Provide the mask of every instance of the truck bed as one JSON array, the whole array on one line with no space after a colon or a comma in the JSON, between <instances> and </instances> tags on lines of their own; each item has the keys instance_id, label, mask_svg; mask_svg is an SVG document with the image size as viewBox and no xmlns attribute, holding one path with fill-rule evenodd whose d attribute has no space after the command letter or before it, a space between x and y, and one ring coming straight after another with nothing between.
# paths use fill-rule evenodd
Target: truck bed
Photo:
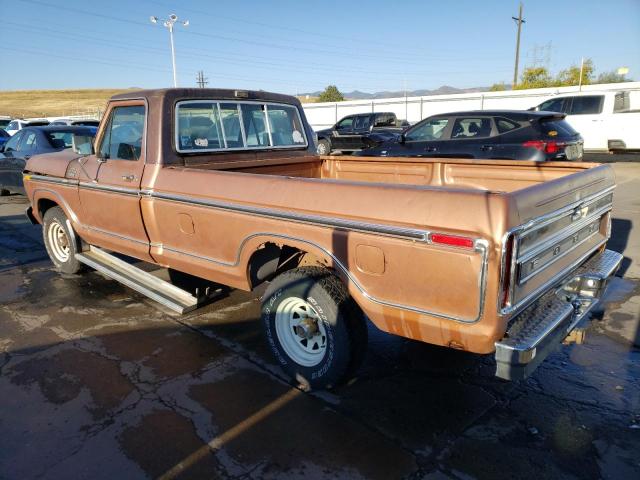
<instances>
[{"instance_id":1,"label":"truck bed","mask_svg":"<svg viewBox=\"0 0 640 480\"><path fill-rule=\"evenodd\" d=\"M188 168L232 171L236 172L295 177L404 185L414 185L502 192L510 192L559 178L594 167L598 164L579 162L550 162L542 163L526 161L452 159L436 158L375 157L333 156L276 156L260 159L241 157L235 161L213 162L188 164Z\"/></svg>"}]
</instances>

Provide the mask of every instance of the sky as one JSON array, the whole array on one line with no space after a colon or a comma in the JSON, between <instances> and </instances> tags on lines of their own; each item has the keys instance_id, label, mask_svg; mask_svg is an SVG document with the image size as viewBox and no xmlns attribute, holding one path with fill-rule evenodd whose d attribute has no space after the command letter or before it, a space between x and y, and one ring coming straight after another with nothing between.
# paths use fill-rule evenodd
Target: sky
<instances>
[{"instance_id":1,"label":"sky","mask_svg":"<svg viewBox=\"0 0 640 480\"><path fill-rule=\"evenodd\" d=\"M2 19L0 30L0 90L93 88L164 87L173 85L168 29L149 21L151 14L166 19L171 12L191 24L175 26L175 43L179 86L196 86L196 73L202 69L210 87L258 89L294 94L312 92L334 83L343 92L358 90L368 92L431 89L444 85L465 88L512 82L515 50L516 25L511 16L517 16L517 0L398 1L298 0L180 0L119 0L92 2L81 0L0 0ZM534 63L548 66L553 73L580 62L582 57L593 59L597 73L628 66L630 78L640 79L640 0L523 0L525 23L522 30L520 70Z\"/></svg>"}]
</instances>

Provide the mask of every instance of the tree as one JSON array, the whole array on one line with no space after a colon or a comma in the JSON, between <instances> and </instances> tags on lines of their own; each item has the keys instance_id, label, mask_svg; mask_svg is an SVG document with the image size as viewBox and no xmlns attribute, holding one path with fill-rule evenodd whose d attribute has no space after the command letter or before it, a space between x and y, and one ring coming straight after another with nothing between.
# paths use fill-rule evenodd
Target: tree
<instances>
[{"instance_id":1,"label":"tree","mask_svg":"<svg viewBox=\"0 0 640 480\"><path fill-rule=\"evenodd\" d=\"M565 70L562 71L558 74L557 81L558 86L573 86L581 84L586 85L590 83L593 77L594 71L594 66L591 59L585 59L582 69L579 65L574 65ZM580 82L580 77L581 69L582 70L582 82Z\"/></svg>"},{"instance_id":2,"label":"tree","mask_svg":"<svg viewBox=\"0 0 640 480\"><path fill-rule=\"evenodd\" d=\"M490 87L490 91L495 92L501 91L505 91L506 90L506 86L504 82L499 82L501 83L495 83Z\"/></svg>"},{"instance_id":3,"label":"tree","mask_svg":"<svg viewBox=\"0 0 640 480\"><path fill-rule=\"evenodd\" d=\"M554 86L554 81L548 71L545 67L528 67L523 71L520 83L514 89L522 89L541 88Z\"/></svg>"},{"instance_id":4,"label":"tree","mask_svg":"<svg viewBox=\"0 0 640 480\"><path fill-rule=\"evenodd\" d=\"M335 102L344 101L344 97L335 85L328 85L325 89L318 97L318 102Z\"/></svg>"},{"instance_id":5,"label":"tree","mask_svg":"<svg viewBox=\"0 0 640 480\"><path fill-rule=\"evenodd\" d=\"M619 74L615 71L608 72L604 72L598 75L597 80L596 78L595 83L599 84L608 83L618 83L622 82L633 81L631 79L627 79L624 75Z\"/></svg>"}]
</instances>

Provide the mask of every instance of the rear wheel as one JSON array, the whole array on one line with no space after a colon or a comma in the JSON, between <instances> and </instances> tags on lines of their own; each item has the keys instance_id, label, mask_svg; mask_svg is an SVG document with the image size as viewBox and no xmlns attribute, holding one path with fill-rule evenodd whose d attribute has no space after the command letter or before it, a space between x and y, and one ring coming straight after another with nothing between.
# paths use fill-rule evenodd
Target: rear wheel
<instances>
[{"instance_id":1,"label":"rear wheel","mask_svg":"<svg viewBox=\"0 0 640 480\"><path fill-rule=\"evenodd\" d=\"M266 290L262 307L262 319L269 347L284 371L295 381L305 388L310 389L330 388L344 381L357 369L364 355L367 339L366 325L363 314L350 297L343 283L328 270L320 267L304 267L285 272L277 277Z\"/></svg>"},{"instance_id":2,"label":"rear wheel","mask_svg":"<svg viewBox=\"0 0 640 480\"><path fill-rule=\"evenodd\" d=\"M43 236L46 249L49 256L58 270L64 273L73 274L81 270L82 264L77 260L76 255L79 251L79 241L66 216L60 207L53 207L46 211L43 220Z\"/></svg>"},{"instance_id":3,"label":"rear wheel","mask_svg":"<svg viewBox=\"0 0 640 480\"><path fill-rule=\"evenodd\" d=\"M0 188L0 196L6 196L10 195L10 191L6 189L2 188L1 190Z\"/></svg>"},{"instance_id":4,"label":"rear wheel","mask_svg":"<svg viewBox=\"0 0 640 480\"><path fill-rule=\"evenodd\" d=\"M328 140L323 139L318 141L317 152L320 155L329 155L331 151L331 146Z\"/></svg>"}]
</instances>

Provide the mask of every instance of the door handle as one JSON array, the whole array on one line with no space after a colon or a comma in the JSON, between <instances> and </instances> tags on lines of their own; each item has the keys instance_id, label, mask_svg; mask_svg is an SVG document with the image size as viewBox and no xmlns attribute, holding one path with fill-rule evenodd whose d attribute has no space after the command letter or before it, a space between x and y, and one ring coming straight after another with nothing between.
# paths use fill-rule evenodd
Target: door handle
<instances>
[{"instance_id":1,"label":"door handle","mask_svg":"<svg viewBox=\"0 0 640 480\"><path fill-rule=\"evenodd\" d=\"M132 182L130 181L134 181L136 179L135 175L123 175L122 178L122 180Z\"/></svg>"},{"instance_id":2,"label":"door handle","mask_svg":"<svg viewBox=\"0 0 640 480\"><path fill-rule=\"evenodd\" d=\"M482 147L481 145L481 150L486 151L494 150L492 149L495 148L491 145L483 145Z\"/></svg>"},{"instance_id":3,"label":"door handle","mask_svg":"<svg viewBox=\"0 0 640 480\"><path fill-rule=\"evenodd\" d=\"M426 147L425 150L427 152L433 152L437 151L437 148L435 147Z\"/></svg>"}]
</instances>

